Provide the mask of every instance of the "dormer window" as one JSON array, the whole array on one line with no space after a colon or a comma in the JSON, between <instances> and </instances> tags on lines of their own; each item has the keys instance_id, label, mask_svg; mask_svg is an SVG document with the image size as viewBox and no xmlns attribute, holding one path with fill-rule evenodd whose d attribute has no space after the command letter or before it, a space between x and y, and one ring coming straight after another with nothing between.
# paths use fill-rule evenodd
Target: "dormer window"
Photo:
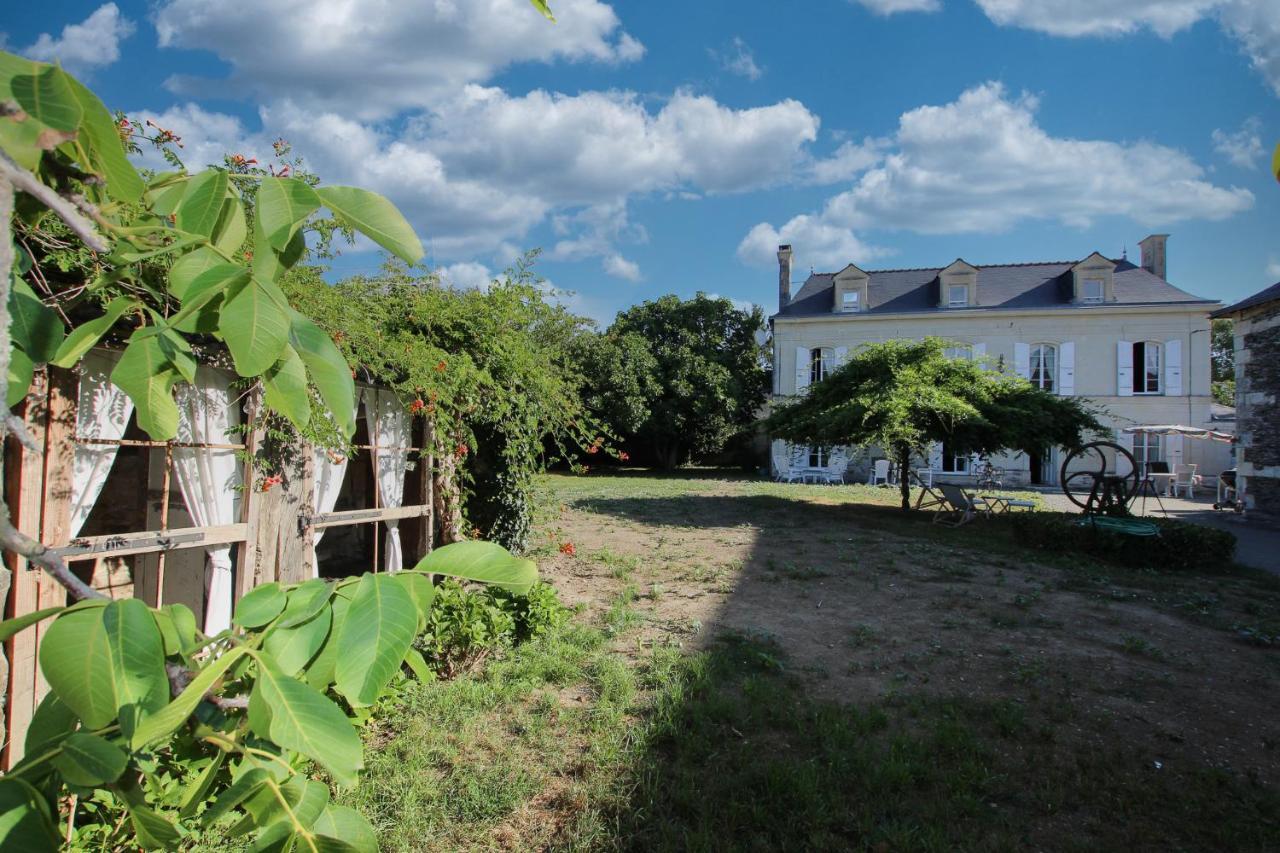
<instances>
[{"instance_id":1,"label":"dormer window","mask_svg":"<svg viewBox=\"0 0 1280 853\"><path fill-rule=\"evenodd\" d=\"M1072 268L1072 301L1076 304L1102 304L1114 301L1114 275L1115 263L1095 252Z\"/></svg>"},{"instance_id":2,"label":"dormer window","mask_svg":"<svg viewBox=\"0 0 1280 853\"><path fill-rule=\"evenodd\" d=\"M948 307L952 308L967 307L969 303L969 287L966 285L958 285L954 284L948 286Z\"/></svg>"},{"instance_id":3,"label":"dormer window","mask_svg":"<svg viewBox=\"0 0 1280 853\"><path fill-rule=\"evenodd\" d=\"M972 307L980 305L977 290L978 269L961 259L957 260L939 272L938 304L940 308L946 309Z\"/></svg>"},{"instance_id":4,"label":"dormer window","mask_svg":"<svg viewBox=\"0 0 1280 853\"><path fill-rule=\"evenodd\" d=\"M870 310L869 299L869 275L851 263L834 277L834 298L831 310L835 313L860 313Z\"/></svg>"},{"instance_id":5,"label":"dormer window","mask_svg":"<svg viewBox=\"0 0 1280 853\"><path fill-rule=\"evenodd\" d=\"M1080 301L1084 304L1099 304L1105 301L1105 283L1104 279L1090 278L1082 280Z\"/></svg>"},{"instance_id":6,"label":"dormer window","mask_svg":"<svg viewBox=\"0 0 1280 853\"><path fill-rule=\"evenodd\" d=\"M860 291L856 290L842 292L842 297L840 309L843 312L857 312L862 310L861 306Z\"/></svg>"}]
</instances>

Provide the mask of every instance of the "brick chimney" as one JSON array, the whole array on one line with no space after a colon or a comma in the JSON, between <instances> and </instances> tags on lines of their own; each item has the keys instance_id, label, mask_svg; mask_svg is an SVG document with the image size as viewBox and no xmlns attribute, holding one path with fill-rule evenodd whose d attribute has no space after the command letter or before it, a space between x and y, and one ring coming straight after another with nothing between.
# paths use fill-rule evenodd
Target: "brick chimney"
<instances>
[{"instance_id":1,"label":"brick chimney","mask_svg":"<svg viewBox=\"0 0 1280 853\"><path fill-rule=\"evenodd\" d=\"M777 255L779 264L779 311L785 309L791 301L791 294L790 289L791 277L792 250L790 244L781 244L778 249Z\"/></svg>"},{"instance_id":2,"label":"brick chimney","mask_svg":"<svg viewBox=\"0 0 1280 853\"><path fill-rule=\"evenodd\" d=\"M1138 243L1141 249L1141 267L1161 279L1166 279L1166 244L1169 234L1152 234Z\"/></svg>"}]
</instances>

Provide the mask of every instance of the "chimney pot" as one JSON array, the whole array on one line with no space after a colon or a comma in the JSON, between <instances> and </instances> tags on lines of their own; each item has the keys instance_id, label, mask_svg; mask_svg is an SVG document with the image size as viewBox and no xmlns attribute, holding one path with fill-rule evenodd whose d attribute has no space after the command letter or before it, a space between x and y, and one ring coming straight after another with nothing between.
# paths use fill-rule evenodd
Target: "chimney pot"
<instances>
[{"instance_id":1,"label":"chimney pot","mask_svg":"<svg viewBox=\"0 0 1280 853\"><path fill-rule=\"evenodd\" d=\"M785 309L789 304L791 300L790 286L791 282L792 250L790 244L780 244L777 254L779 265L779 311Z\"/></svg>"},{"instance_id":2,"label":"chimney pot","mask_svg":"<svg viewBox=\"0 0 1280 853\"><path fill-rule=\"evenodd\" d=\"M1139 246L1141 250L1141 267L1159 278L1167 280L1166 269L1166 245L1169 234L1152 234L1140 241Z\"/></svg>"}]
</instances>

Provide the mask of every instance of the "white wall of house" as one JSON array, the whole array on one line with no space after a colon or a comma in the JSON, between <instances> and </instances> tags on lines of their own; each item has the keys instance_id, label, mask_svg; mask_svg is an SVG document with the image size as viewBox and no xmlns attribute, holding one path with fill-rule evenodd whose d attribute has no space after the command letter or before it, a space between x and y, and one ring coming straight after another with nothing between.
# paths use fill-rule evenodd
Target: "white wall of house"
<instances>
[{"instance_id":1,"label":"white wall of house","mask_svg":"<svg viewBox=\"0 0 1280 853\"><path fill-rule=\"evenodd\" d=\"M793 395L807 380L804 357L816 347L853 355L861 345L896 339L918 340L933 335L968 346L994 369L1027 375L1029 354L1037 344L1051 344L1056 358L1052 390L1086 398L1108 411L1103 419L1116 429L1139 424L1181 424L1210 427L1210 323L1204 306L1157 305L1153 306L1077 305L1038 311L958 309L909 314L833 314L814 317L775 317L774 322L776 391L782 395ZM1213 476L1233 465L1230 446L1187 439L1162 448L1167 461L1197 463L1202 474ZM1154 393L1132 393L1132 343L1150 341L1160 350L1159 389ZM1027 472L1026 456L994 461L1013 471Z\"/></svg>"}]
</instances>

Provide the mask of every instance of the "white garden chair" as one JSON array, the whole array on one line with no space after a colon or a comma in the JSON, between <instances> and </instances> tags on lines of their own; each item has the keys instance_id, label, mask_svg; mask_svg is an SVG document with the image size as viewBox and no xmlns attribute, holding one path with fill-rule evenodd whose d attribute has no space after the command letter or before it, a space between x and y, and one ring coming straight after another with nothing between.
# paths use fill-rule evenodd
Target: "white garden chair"
<instances>
[{"instance_id":1,"label":"white garden chair","mask_svg":"<svg viewBox=\"0 0 1280 853\"><path fill-rule=\"evenodd\" d=\"M783 482L792 483L797 481L804 482L809 472L808 466L809 450L806 446L792 445L790 451L790 461L788 469L782 478Z\"/></svg>"},{"instance_id":2,"label":"white garden chair","mask_svg":"<svg viewBox=\"0 0 1280 853\"><path fill-rule=\"evenodd\" d=\"M1171 487L1174 496L1178 495L1180 491L1186 491L1186 498L1193 498L1195 488L1199 483L1199 478L1196 473L1197 464L1174 464L1173 469L1173 480Z\"/></svg>"},{"instance_id":3,"label":"white garden chair","mask_svg":"<svg viewBox=\"0 0 1280 853\"><path fill-rule=\"evenodd\" d=\"M837 447L832 449L828 456L828 463L826 467L815 471L816 477L829 484L843 484L848 462L848 453L842 448Z\"/></svg>"},{"instance_id":4,"label":"white garden chair","mask_svg":"<svg viewBox=\"0 0 1280 853\"><path fill-rule=\"evenodd\" d=\"M874 463L866 484L871 486L883 484L888 485L890 481L891 462L887 459L877 459Z\"/></svg>"}]
</instances>

